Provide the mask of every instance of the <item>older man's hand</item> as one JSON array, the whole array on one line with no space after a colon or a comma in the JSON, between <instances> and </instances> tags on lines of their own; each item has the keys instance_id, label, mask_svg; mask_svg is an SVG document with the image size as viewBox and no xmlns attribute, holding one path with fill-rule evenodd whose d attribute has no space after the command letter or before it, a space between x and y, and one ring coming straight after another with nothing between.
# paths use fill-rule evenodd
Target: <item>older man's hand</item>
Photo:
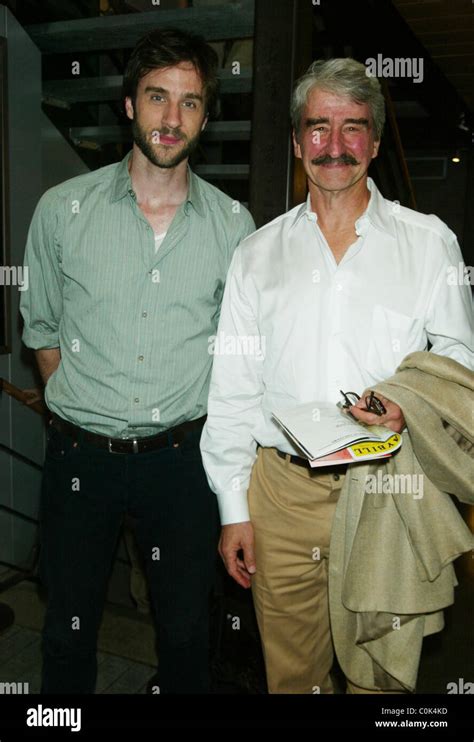
<instances>
[{"instance_id":1,"label":"older man's hand","mask_svg":"<svg viewBox=\"0 0 474 742\"><path fill-rule=\"evenodd\" d=\"M377 398L382 402L386 410L385 414L380 416L374 413L368 412L366 408L365 398L370 395L370 390L366 390L362 395L359 401L348 409L355 418L366 424L384 425L395 432L400 433L406 425L403 413L399 406L377 393L376 394Z\"/></svg>"},{"instance_id":2,"label":"older man's hand","mask_svg":"<svg viewBox=\"0 0 474 742\"><path fill-rule=\"evenodd\" d=\"M228 573L238 584L245 588L251 587L251 577L256 571L253 528L250 521L240 523L224 525L221 531L221 536L218 549L220 555L223 560ZM243 559L238 556L242 550Z\"/></svg>"}]
</instances>

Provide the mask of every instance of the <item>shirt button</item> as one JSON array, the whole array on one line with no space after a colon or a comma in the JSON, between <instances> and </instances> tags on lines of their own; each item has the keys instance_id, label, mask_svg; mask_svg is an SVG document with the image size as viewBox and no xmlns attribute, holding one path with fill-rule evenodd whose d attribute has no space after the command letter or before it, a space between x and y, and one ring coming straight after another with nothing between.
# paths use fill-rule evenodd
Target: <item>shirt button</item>
<instances>
[{"instance_id":1,"label":"shirt button","mask_svg":"<svg viewBox=\"0 0 474 742\"><path fill-rule=\"evenodd\" d=\"M139 401L139 398L135 398L134 401L136 404L139 403L140 399Z\"/></svg>"},{"instance_id":2,"label":"shirt button","mask_svg":"<svg viewBox=\"0 0 474 742\"><path fill-rule=\"evenodd\" d=\"M144 356L142 355L141 354L138 358L139 361L143 361L144 360Z\"/></svg>"},{"instance_id":3,"label":"shirt button","mask_svg":"<svg viewBox=\"0 0 474 742\"><path fill-rule=\"evenodd\" d=\"M146 311L145 310L142 314L142 317L145 318L148 316Z\"/></svg>"},{"instance_id":4,"label":"shirt button","mask_svg":"<svg viewBox=\"0 0 474 742\"><path fill-rule=\"evenodd\" d=\"M341 284L337 284L336 287L338 291L341 291L343 287Z\"/></svg>"}]
</instances>

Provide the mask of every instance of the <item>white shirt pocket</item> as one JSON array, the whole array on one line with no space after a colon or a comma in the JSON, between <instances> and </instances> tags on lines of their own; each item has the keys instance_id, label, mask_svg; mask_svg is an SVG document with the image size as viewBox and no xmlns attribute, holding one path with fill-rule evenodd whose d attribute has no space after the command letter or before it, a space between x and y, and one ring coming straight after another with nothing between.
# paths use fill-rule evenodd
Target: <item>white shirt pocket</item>
<instances>
[{"instance_id":1,"label":"white shirt pocket","mask_svg":"<svg viewBox=\"0 0 474 742\"><path fill-rule=\"evenodd\" d=\"M423 319L407 316L377 303L373 309L365 367L366 372L376 381L383 380L394 374L398 366L406 355L415 351L425 350L427 345Z\"/></svg>"}]
</instances>

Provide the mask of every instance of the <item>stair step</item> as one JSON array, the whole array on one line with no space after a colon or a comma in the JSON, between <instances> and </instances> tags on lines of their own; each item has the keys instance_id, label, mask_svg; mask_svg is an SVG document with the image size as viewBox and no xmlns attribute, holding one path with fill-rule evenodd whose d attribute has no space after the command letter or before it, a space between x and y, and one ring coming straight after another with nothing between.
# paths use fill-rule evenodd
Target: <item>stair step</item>
<instances>
[{"instance_id":1,"label":"stair step","mask_svg":"<svg viewBox=\"0 0 474 742\"><path fill-rule=\"evenodd\" d=\"M176 28L186 31L190 29L211 41L220 40L252 38L254 33L254 0L238 0L238 2L228 2L215 6L170 10L163 10L158 5L154 11L121 15L110 15L84 19L37 24L26 26L26 30L35 43L43 53L67 53L128 48L133 47L140 37L155 27L166 28Z\"/></svg>"},{"instance_id":2,"label":"stair step","mask_svg":"<svg viewBox=\"0 0 474 742\"><path fill-rule=\"evenodd\" d=\"M90 149L90 143L97 145L122 142L127 142L132 140L131 126L110 125L104 126L70 127L69 131L69 136L76 146L84 146ZM202 139L206 141L211 141L250 140L251 128L251 121L225 121L209 122L206 127L202 135Z\"/></svg>"},{"instance_id":3,"label":"stair step","mask_svg":"<svg viewBox=\"0 0 474 742\"><path fill-rule=\"evenodd\" d=\"M55 105L60 105L84 102L98 102L116 100L120 100L122 92L122 75L89 78L81 77L59 80L43 81L43 102ZM231 70L219 70L220 92L226 94L233 93L246 93L252 91L252 68L243 68L239 75L234 75Z\"/></svg>"}]
</instances>

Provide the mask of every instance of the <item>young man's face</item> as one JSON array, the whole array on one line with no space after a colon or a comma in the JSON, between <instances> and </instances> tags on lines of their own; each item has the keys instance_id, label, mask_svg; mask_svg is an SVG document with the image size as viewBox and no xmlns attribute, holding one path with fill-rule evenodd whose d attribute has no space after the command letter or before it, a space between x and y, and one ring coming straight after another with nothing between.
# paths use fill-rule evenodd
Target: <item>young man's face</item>
<instances>
[{"instance_id":1,"label":"young man's face","mask_svg":"<svg viewBox=\"0 0 474 742\"><path fill-rule=\"evenodd\" d=\"M377 155L380 142L375 140L372 118L368 104L355 103L349 97L337 95L314 87L308 97L301 121L299 136L293 135L295 156L301 159L308 178L315 185L323 190L335 192L348 189L366 175L371 160Z\"/></svg>"},{"instance_id":2,"label":"young man's face","mask_svg":"<svg viewBox=\"0 0 474 742\"><path fill-rule=\"evenodd\" d=\"M174 66L151 71L139 80L134 107L131 98L126 98L126 115L131 119L134 141L143 153L154 165L164 168L173 168L189 156L197 144L200 135L207 121L205 105L205 97L202 80L195 67L189 62L182 62Z\"/></svg>"}]
</instances>

